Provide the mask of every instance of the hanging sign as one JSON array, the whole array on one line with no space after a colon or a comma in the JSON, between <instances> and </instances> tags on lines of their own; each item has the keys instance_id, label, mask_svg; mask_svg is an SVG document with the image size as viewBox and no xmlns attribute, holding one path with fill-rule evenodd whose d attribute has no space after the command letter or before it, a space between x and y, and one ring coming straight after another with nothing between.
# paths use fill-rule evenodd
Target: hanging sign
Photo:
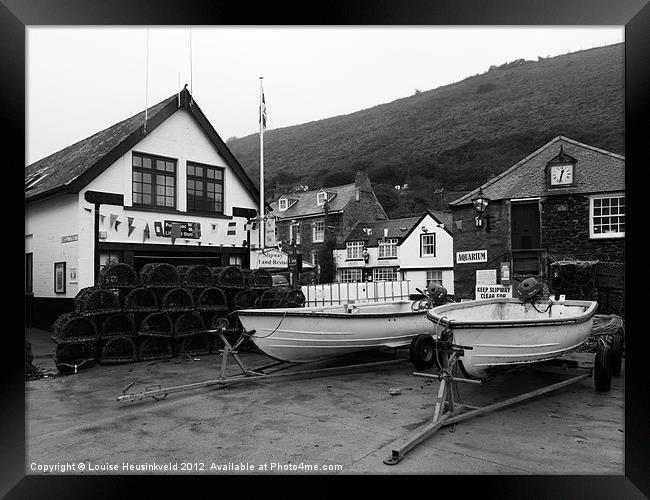
<instances>
[{"instance_id":1,"label":"hanging sign","mask_svg":"<svg viewBox=\"0 0 650 500\"><path fill-rule=\"evenodd\" d=\"M473 251L465 251L456 253L456 263L459 264L470 263L487 262L487 250L477 250Z\"/></svg>"},{"instance_id":2,"label":"hanging sign","mask_svg":"<svg viewBox=\"0 0 650 500\"><path fill-rule=\"evenodd\" d=\"M288 255L285 253L278 250L268 250L263 253L258 253L258 263L257 267L262 268L271 268L288 267Z\"/></svg>"},{"instance_id":3,"label":"hanging sign","mask_svg":"<svg viewBox=\"0 0 650 500\"><path fill-rule=\"evenodd\" d=\"M200 223L196 222L187 222L164 220L164 228L162 236L166 237L198 239L201 235ZM157 222L153 225L156 226Z\"/></svg>"},{"instance_id":4,"label":"hanging sign","mask_svg":"<svg viewBox=\"0 0 650 500\"><path fill-rule=\"evenodd\" d=\"M302 254L289 254L288 257L288 270L292 271L297 269L298 273L302 271Z\"/></svg>"},{"instance_id":5,"label":"hanging sign","mask_svg":"<svg viewBox=\"0 0 650 500\"><path fill-rule=\"evenodd\" d=\"M512 285L477 285L475 288L475 299L477 300L497 298L512 298Z\"/></svg>"}]
</instances>

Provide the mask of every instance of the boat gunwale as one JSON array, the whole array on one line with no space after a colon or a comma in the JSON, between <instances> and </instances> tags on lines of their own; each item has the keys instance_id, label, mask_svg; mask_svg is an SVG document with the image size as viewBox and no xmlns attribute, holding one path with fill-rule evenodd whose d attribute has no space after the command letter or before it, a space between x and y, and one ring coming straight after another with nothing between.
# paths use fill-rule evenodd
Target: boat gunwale
<instances>
[{"instance_id":1,"label":"boat gunwale","mask_svg":"<svg viewBox=\"0 0 650 500\"><path fill-rule=\"evenodd\" d=\"M354 304L359 310L359 312L339 312L345 304L335 305L327 305L318 310L312 311L305 310L312 308L287 308L265 309L242 309L233 312L237 315L257 317L276 316L309 318L313 317L326 318L353 318L368 319L383 318L404 317L425 315L430 309L424 309L416 311L409 310L405 311L387 312L362 312L366 307L381 306L393 304L411 304L415 301L407 300L397 300L399 301L374 302Z\"/></svg>"},{"instance_id":2,"label":"boat gunwale","mask_svg":"<svg viewBox=\"0 0 650 500\"><path fill-rule=\"evenodd\" d=\"M578 317L568 318L541 318L533 320L514 320L476 321L459 321L438 315L445 312L444 310L436 314L436 309L459 309L473 307L480 305L499 303L508 303L523 304L519 299L511 298L495 298L491 299L476 300L451 304L446 304L427 311L426 318L434 324L452 329L497 328L510 328L544 326L557 326L573 324L580 324L589 321L595 315L598 304L596 301L567 300L560 302L551 302L549 301L539 302L545 305L552 304L589 307L586 311Z\"/></svg>"}]
</instances>

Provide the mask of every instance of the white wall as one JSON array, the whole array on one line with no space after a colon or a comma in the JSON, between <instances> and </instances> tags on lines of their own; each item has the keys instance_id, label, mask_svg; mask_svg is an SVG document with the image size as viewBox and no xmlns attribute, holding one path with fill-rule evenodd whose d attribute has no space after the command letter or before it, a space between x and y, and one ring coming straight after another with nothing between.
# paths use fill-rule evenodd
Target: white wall
<instances>
[{"instance_id":1,"label":"white wall","mask_svg":"<svg viewBox=\"0 0 650 500\"><path fill-rule=\"evenodd\" d=\"M78 266L78 260L80 241L62 242L61 238L65 236L78 235L80 239L79 228L79 217L77 199L76 195L62 195L52 199L32 203L26 206L25 215L25 253L33 253L33 289L35 297L74 297L78 291L80 283L70 283L70 269ZM66 294L58 294L54 292L54 262L66 262Z\"/></svg>"},{"instance_id":2,"label":"white wall","mask_svg":"<svg viewBox=\"0 0 650 500\"><path fill-rule=\"evenodd\" d=\"M411 283L411 287L414 291L416 287L424 291L426 284L426 270L406 270L402 272L402 279L407 280ZM454 275L453 270L442 270L442 285L446 288L449 295L454 295ZM434 268L430 269L434 271Z\"/></svg>"}]
</instances>

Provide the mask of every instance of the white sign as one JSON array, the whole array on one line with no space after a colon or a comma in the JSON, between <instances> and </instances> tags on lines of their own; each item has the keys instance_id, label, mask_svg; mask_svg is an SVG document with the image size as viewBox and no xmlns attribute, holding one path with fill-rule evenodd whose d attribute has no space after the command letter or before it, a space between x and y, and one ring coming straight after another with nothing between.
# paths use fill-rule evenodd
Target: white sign
<instances>
[{"instance_id":1,"label":"white sign","mask_svg":"<svg viewBox=\"0 0 650 500\"><path fill-rule=\"evenodd\" d=\"M487 262L487 250L477 250L473 251L456 252L456 263L459 264L468 263Z\"/></svg>"},{"instance_id":2,"label":"white sign","mask_svg":"<svg viewBox=\"0 0 650 500\"><path fill-rule=\"evenodd\" d=\"M475 288L475 296L476 300L488 299L497 298L512 298L512 285L477 285Z\"/></svg>"},{"instance_id":3,"label":"white sign","mask_svg":"<svg viewBox=\"0 0 650 500\"><path fill-rule=\"evenodd\" d=\"M286 268L288 265L288 257L286 253L276 250L268 250L263 254L258 252L258 257L257 268L275 268L282 267Z\"/></svg>"},{"instance_id":4,"label":"white sign","mask_svg":"<svg viewBox=\"0 0 650 500\"><path fill-rule=\"evenodd\" d=\"M78 235L76 234L72 235L62 236L61 239L61 243L67 243L71 242L78 241Z\"/></svg>"},{"instance_id":5,"label":"white sign","mask_svg":"<svg viewBox=\"0 0 650 500\"><path fill-rule=\"evenodd\" d=\"M496 269L485 269L483 270L476 270L476 285L496 285Z\"/></svg>"},{"instance_id":6,"label":"white sign","mask_svg":"<svg viewBox=\"0 0 650 500\"><path fill-rule=\"evenodd\" d=\"M264 222L265 236L265 247L271 247L276 246L277 242L276 241L275 233L276 227L274 218L269 218Z\"/></svg>"}]
</instances>

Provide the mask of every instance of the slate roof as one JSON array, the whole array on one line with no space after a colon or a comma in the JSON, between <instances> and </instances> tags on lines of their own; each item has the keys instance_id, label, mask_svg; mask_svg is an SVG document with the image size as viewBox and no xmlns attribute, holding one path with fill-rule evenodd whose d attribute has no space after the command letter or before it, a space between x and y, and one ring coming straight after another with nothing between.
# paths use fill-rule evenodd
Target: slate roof
<instances>
[{"instance_id":1,"label":"slate roof","mask_svg":"<svg viewBox=\"0 0 650 500\"><path fill-rule=\"evenodd\" d=\"M145 110L59 151L28 165L25 169L25 196L26 202L61 192L77 192L155 129L159 125L179 109L178 103L179 95L175 94L147 109L148 118L146 132L144 126ZM180 106L190 112L208 136L220 154L255 200L259 200L259 192L236 159L204 115L186 88L180 92Z\"/></svg>"},{"instance_id":2,"label":"slate roof","mask_svg":"<svg viewBox=\"0 0 650 500\"><path fill-rule=\"evenodd\" d=\"M587 145L563 136L558 136L498 176L467 194L449 203L450 207L470 204L473 197L482 189L485 196L492 200L498 200L544 196L555 194L582 193L593 193L619 191L625 191L625 157L620 155ZM564 153L576 159L574 180L574 187L548 189L546 184L545 169L546 164L560 153L560 144Z\"/></svg>"},{"instance_id":3,"label":"slate roof","mask_svg":"<svg viewBox=\"0 0 650 500\"><path fill-rule=\"evenodd\" d=\"M278 211L278 201L272 202L270 205L275 216L282 219L297 217L302 217L312 215L323 215L325 206L317 204L317 194L321 189L316 190L304 191L285 195L286 198L297 201L291 205L284 211ZM345 185L325 188L323 189L329 193L329 211L332 212L342 210L350 201L354 199L357 189L356 185L353 183Z\"/></svg>"},{"instance_id":4,"label":"slate roof","mask_svg":"<svg viewBox=\"0 0 650 500\"><path fill-rule=\"evenodd\" d=\"M344 242L353 241L364 241L367 247L374 247L378 246L378 240L384 237L384 229L388 229L388 233L387 238L399 238L399 245L412 231L416 225L418 225L425 215L430 214L441 223L451 232L452 222L452 214L448 212L435 212L429 211L422 216L405 218L391 219L369 222L358 222L345 238ZM370 235L363 229L370 229Z\"/></svg>"}]
</instances>

